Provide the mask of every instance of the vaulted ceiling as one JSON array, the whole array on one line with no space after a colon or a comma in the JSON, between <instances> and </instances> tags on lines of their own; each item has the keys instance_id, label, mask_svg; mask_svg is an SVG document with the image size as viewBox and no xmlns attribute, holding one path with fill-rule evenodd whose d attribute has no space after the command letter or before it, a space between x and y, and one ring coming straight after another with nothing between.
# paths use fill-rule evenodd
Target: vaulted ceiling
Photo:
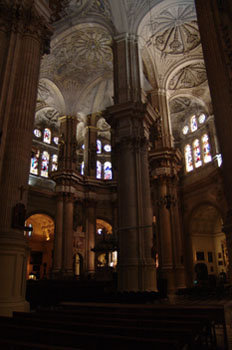
<instances>
[{"instance_id":1,"label":"vaulted ceiling","mask_svg":"<svg viewBox=\"0 0 232 350\"><path fill-rule=\"evenodd\" d=\"M147 91L153 89L161 89L166 91L170 109L170 115L174 130L179 124L179 119L189 115L199 108L207 113L212 113L211 104L196 15L194 4L194 0L67 0L65 9L59 19L53 23L54 33L51 43L51 53L43 57L40 77L36 118L37 123L48 121L54 124L58 116L63 114L78 115L81 123L87 114L100 111L113 104L113 58L111 46L114 36L124 32L134 33L138 35L140 51L143 63L144 79L144 87Z\"/></svg>"}]
</instances>

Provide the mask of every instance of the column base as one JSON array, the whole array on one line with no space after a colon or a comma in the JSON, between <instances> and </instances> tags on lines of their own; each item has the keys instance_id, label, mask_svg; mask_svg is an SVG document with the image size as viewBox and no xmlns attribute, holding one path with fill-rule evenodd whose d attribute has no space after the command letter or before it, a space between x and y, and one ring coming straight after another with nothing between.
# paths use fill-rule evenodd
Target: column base
<instances>
[{"instance_id":1,"label":"column base","mask_svg":"<svg viewBox=\"0 0 232 350\"><path fill-rule=\"evenodd\" d=\"M4 233L0 232L0 279L1 283L0 294L0 315L11 316L14 311L29 311L29 303L25 300L26 286L26 270L28 251L28 245L26 240L21 232L10 232Z\"/></svg>"},{"instance_id":2,"label":"column base","mask_svg":"<svg viewBox=\"0 0 232 350\"><path fill-rule=\"evenodd\" d=\"M150 292L154 291L157 292L156 274L156 270L154 265L149 265L129 264L119 265L118 272L118 291L128 291L141 292L145 291Z\"/></svg>"},{"instance_id":3,"label":"column base","mask_svg":"<svg viewBox=\"0 0 232 350\"><path fill-rule=\"evenodd\" d=\"M13 313L13 312L17 311L18 312L30 312L30 306L29 302L23 300L20 302L0 302L0 316L5 316L12 317Z\"/></svg>"},{"instance_id":4,"label":"column base","mask_svg":"<svg viewBox=\"0 0 232 350\"><path fill-rule=\"evenodd\" d=\"M162 269L160 270L162 278L167 280L167 290L168 294L173 294L177 289L186 287L185 275L185 271L183 267L175 268L171 266L172 267L167 266L169 267L162 267Z\"/></svg>"}]
</instances>

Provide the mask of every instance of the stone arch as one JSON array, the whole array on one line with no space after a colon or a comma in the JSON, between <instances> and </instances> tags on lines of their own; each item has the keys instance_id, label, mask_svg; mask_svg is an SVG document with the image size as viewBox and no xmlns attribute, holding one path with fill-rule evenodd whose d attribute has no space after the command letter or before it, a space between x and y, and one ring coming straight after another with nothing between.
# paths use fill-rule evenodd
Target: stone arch
<instances>
[{"instance_id":1,"label":"stone arch","mask_svg":"<svg viewBox=\"0 0 232 350\"><path fill-rule=\"evenodd\" d=\"M41 212L37 212L27 217L25 224L27 229L24 233L28 242L29 247L30 251L29 258L27 264L27 279L42 279L49 278L52 266L53 260L53 256L54 234L55 224L54 219L49 215Z\"/></svg>"},{"instance_id":2,"label":"stone arch","mask_svg":"<svg viewBox=\"0 0 232 350\"><path fill-rule=\"evenodd\" d=\"M223 221L223 214L218 206L209 202L203 202L198 205L194 206L189 216L188 232L191 249L192 276L192 280L194 280L194 273L195 265L199 263L204 263L207 267L209 275L217 278L221 272L227 272L228 268L228 256L226 244L226 238L224 232L222 231Z\"/></svg>"}]
</instances>

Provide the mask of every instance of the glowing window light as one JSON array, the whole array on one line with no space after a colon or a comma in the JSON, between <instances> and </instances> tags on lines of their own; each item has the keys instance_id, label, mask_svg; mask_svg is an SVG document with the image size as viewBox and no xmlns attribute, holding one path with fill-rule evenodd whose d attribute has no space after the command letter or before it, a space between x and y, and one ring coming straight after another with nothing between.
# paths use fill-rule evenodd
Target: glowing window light
<instances>
[{"instance_id":1,"label":"glowing window light","mask_svg":"<svg viewBox=\"0 0 232 350\"><path fill-rule=\"evenodd\" d=\"M185 146L185 159L186 167L186 171L189 172L193 170L193 165L192 154L192 150L190 145L189 144Z\"/></svg>"},{"instance_id":2,"label":"glowing window light","mask_svg":"<svg viewBox=\"0 0 232 350\"><path fill-rule=\"evenodd\" d=\"M196 139L193 143L193 148L194 160L194 164L196 168L200 167L202 165L201 154L200 143L198 139Z\"/></svg>"},{"instance_id":3,"label":"glowing window light","mask_svg":"<svg viewBox=\"0 0 232 350\"><path fill-rule=\"evenodd\" d=\"M210 148L209 139L207 134L204 134L202 137L203 154L204 163L207 163L211 161L212 160L211 151L210 153Z\"/></svg>"}]
</instances>

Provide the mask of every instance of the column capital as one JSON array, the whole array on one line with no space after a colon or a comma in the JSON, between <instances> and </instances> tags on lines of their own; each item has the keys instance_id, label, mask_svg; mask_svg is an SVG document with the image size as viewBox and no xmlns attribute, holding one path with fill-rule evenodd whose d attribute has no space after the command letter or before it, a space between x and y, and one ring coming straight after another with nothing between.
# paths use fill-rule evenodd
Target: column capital
<instances>
[{"instance_id":1,"label":"column capital","mask_svg":"<svg viewBox=\"0 0 232 350\"><path fill-rule=\"evenodd\" d=\"M22 35L28 35L34 38L42 43L42 53L49 53L49 48L50 38L53 32L52 27L50 23L51 10L49 8L47 3L43 0L38 1L26 0L20 2L16 1L10 3L5 0L0 0L0 30L7 32L12 31L16 33L20 33Z\"/></svg>"}]
</instances>

